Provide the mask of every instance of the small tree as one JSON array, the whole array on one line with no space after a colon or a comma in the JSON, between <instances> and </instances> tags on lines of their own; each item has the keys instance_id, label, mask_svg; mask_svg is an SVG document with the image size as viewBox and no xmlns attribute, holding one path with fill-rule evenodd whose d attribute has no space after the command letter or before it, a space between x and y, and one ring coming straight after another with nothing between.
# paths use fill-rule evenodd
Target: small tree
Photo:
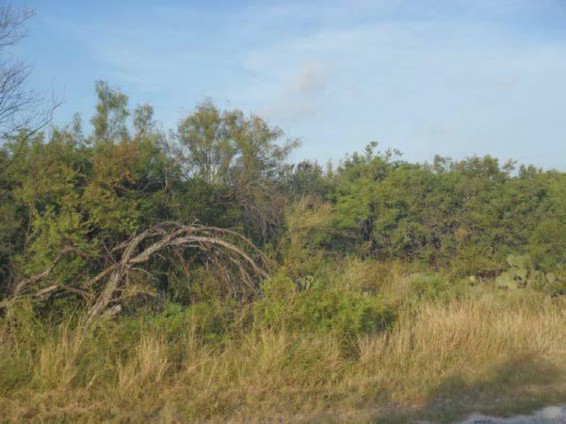
<instances>
[{"instance_id":1,"label":"small tree","mask_svg":"<svg viewBox=\"0 0 566 424\"><path fill-rule=\"evenodd\" d=\"M295 140L285 140L283 130L273 127L256 115L246 116L241 110L221 111L208 100L197 107L196 111L186 117L180 122L176 135L177 142L184 152L185 171L192 180L204 184L208 190L219 193L221 198L217 201L234 207L238 220L232 224L242 225L248 234L256 241L266 241L283 222L284 198L278 188L279 177L284 173L285 162L289 154L299 143Z\"/></svg>"}]
</instances>

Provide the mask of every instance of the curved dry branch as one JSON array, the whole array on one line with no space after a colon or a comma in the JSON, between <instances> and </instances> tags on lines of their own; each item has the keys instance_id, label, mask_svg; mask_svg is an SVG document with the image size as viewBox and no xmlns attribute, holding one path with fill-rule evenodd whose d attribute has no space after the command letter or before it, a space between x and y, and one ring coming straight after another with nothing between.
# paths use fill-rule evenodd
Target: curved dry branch
<instances>
[{"instance_id":1,"label":"curved dry branch","mask_svg":"<svg viewBox=\"0 0 566 424\"><path fill-rule=\"evenodd\" d=\"M230 285L230 289L235 292L239 290L253 293L257 291L260 281L268 277L269 268L267 259L253 243L242 235L232 230L196 225L185 225L177 222L167 221L151 227L108 250L105 257L93 256L73 247L66 247L59 253L49 268L43 272L22 280L15 287L12 299L24 294L24 288L29 289L43 280L47 280L52 272L67 255L72 254L78 255L86 259L108 264L95 275L79 284L69 285L53 284L47 287L35 288L35 293L29 295L38 301L44 301L56 293L70 293L81 296L88 304L88 323L104 314L111 305L115 306L120 303L120 294L128 285L130 273L139 270L152 272L139 267L168 251L172 259L180 261L187 274L190 263L185 260L184 253L192 251L208 256L208 260L223 276L223 281Z\"/></svg>"},{"instance_id":2,"label":"curved dry branch","mask_svg":"<svg viewBox=\"0 0 566 424\"><path fill-rule=\"evenodd\" d=\"M25 288L34 284L47 278L60 262L63 259L72 253L78 256L80 256L86 259L88 258L92 258L93 256L79 249L72 246L65 246L59 253L53 261L50 267L40 273L34 275L25 279L21 280L14 286L13 293L14 296L18 296Z\"/></svg>"}]
</instances>

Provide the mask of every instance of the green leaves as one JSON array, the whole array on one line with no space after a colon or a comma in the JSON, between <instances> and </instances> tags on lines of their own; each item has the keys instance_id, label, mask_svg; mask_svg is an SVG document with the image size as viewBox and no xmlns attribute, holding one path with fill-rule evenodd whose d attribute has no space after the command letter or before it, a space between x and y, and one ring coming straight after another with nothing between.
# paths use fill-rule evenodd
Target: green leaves
<instances>
[{"instance_id":1,"label":"green leaves","mask_svg":"<svg viewBox=\"0 0 566 424\"><path fill-rule=\"evenodd\" d=\"M255 304L255 312L257 325L263 327L284 328L290 331L333 332L347 339L354 338L362 334L380 330L392 322L394 318L393 310L383 297L352 290L342 289L322 284L315 284L314 280L300 280L299 285L309 284L309 288L298 289L297 285L291 279L284 275L279 275L265 282L262 288L265 297Z\"/></svg>"},{"instance_id":2,"label":"green leaves","mask_svg":"<svg viewBox=\"0 0 566 424\"><path fill-rule=\"evenodd\" d=\"M315 162L304 161L293 167L286 160L298 141L286 140L283 132L257 116L237 110L221 110L207 100L182 119L175 132L168 138L153 121L153 108L146 104L130 110L127 95L101 81L96 86L98 98L92 135L84 135L78 118L67 127L54 129L48 138L43 133L31 138L20 135L0 147L0 166L11 164L0 176L0 291L9 286L5 283L20 275L46 268L64 245L72 245L86 252L97 253L156 223L168 220L195 221L208 225L238 229L259 245L273 247L273 256L281 260L294 276L315 273L320 263L345 255L417 262L438 268L449 267L454 275L498 276L500 286L541 286L558 283L565 262L566 214L566 175L524 166L515 171L512 163L502 164L491 156L469 158L459 161L436 157L432 165L401 161L398 151L380 151L374 141L362 152L347 157L338 168L325 170ZM52 277L69 280L92 272L79 257L66 260ZM172 286L167 260L160 259L161 285L166 290ZM313 283L305 280L294 283L302 294L312 291Z\"/></svg>"},{"instance_id":3,"label":"green leaves","mask_svg":"<svg viewBox=\"0 0 566 424\"><path fill-rule=\"evenodd\" d=\"M555 172L545 172L532 168L523 168L514 176L512 163L502 164L492 157L474 157L457 162L437 157L433 165L412 164L398 160L390 153L376 153L374 144L369 147L364 155L354 155L348 158L335 176L335 190L327 196L334 202L334 229L348 230L356 247L350 248L378 258L398 258L438 265L451 265L457 274L492 274L500 271L506 257L510 252L530 251L535 263L546 271L550 271L564 260L563 237L566 230L565 210L562 200L566 185L563 175Z\"/></svg>"},{"instance_id":4,"label":"green leaves","mask_svg":"<svg viewBox=\"0 0 566 424\"><path fill-rule=\"evenodd\" d=\"M211 198L208 204L218 208L220 216L212 217L210 207L194 212L199 219L215 219L228 225L242 227L248 236L258 243L272 241L284 226L283 212L285 208L286 199L280 188L288 155L297 145L296 141L285 140L283 132L279 128L270 126L262 119L256 115L246 116L239 110L220 110L208 100L198 106L194 112L188 115L180 122L175 137L182 152L182 169L189 177L184 185L191 187L202 185ZM206 221L209 225L215 222Z\"/></svg>"},{"instance_id":5,"label":"green leaves","mask_svg":"<svg viewBox=\"0 0 566 424\"><path fill-rule=\"evenodd\" d=\"M91 121L94 127L94 133L93 135L95 142L119 142L123 140L128 136L127 119L130 113L128 109L128 97L117 89L110 87L105 81L97 81L95 87L98 98L98 103L96 107L97 112Z\"/></svg>"}]
</instances>

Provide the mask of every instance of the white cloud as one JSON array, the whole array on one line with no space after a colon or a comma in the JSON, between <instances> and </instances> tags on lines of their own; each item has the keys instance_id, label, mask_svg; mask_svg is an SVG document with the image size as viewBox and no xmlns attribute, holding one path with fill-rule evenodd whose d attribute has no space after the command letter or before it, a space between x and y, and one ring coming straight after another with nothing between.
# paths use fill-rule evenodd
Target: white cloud
<instances>
[{"instance_id":1,"label":"white cloud","mask_svg":"<svg viewBox=\"0 0 566 424\"><path fill-rule=\"evenodd\" d=\"M313 63L307 63L302 66L297 74L291 79L289 87L292 91L300 95L309 95L316 94L326 88L326 77L324 74L324 70L319 64Z\"/></svg>"},{"instance_id":2,"label":"white cloud","mask_svg":"<svg viewBox=\"0 0 566 424\"><path fill-rule=\"evenodd\" d=\"M305 62L299 66L299 69L289 76L275 92L274 97L260 107L260 113L268 117L288 122L312 119L322 108L322 96L328 88L329 73L329 69L321 63L313 62Z\"/></svg>"}]
</instances>

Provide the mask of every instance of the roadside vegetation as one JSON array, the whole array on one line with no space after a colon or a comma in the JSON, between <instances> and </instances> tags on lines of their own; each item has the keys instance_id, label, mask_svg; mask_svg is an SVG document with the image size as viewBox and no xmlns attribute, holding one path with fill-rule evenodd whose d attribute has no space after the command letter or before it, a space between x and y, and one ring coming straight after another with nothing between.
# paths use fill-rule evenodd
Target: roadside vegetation
<instances>
[{"instance_id":1,"label":"roadside vegetation","mask_svg":"<svg viewBox=\"0 0 566 424\"><path fill-rule=\"evenodd\" d=\"M507 415L566 400L566 173L482 156L456 160L437 156L432 163L408 163L397 151L380 151L377 142L333 165L307 161L291 163L288 156L299 144L260 117L202 102L168 132L155 122L151 105L130 108L126 94L104 82L97 82L98 104L88 126L78 116L65 127L3 130L0 148L0 417L2 421L247 422L259 421L304 422L411 422L417 418L449 423L475 411Z\"/></svg>"}]
</instances>

